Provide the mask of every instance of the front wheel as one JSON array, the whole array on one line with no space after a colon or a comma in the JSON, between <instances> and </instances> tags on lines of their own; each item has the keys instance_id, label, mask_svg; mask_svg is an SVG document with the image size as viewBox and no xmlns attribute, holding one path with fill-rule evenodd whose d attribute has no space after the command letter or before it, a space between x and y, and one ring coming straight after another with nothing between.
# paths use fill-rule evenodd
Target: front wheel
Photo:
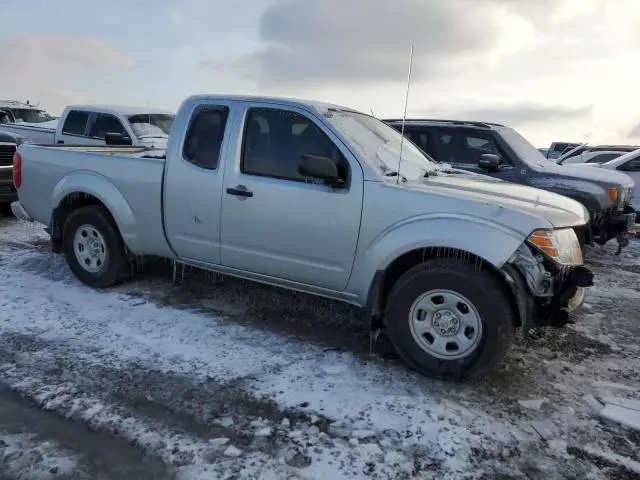
<instances>
[{"instance_id":1,"label":"front wheel","mask_svg":"<svg viewBox=\"0 0 640 480\"><path fill-rule=\"evenodd\" d=\"M399 354L412 368L428 376L453 380L461 380L468 375L490 370L498 365L511 344L514 330L514 315L505 286L487 270L449 260L434 260L417 265L402 275L391 290L386 307L386 322L390 338Z\"/></svg>"},{"instance_id":2,"label":"front wheel","mask_svg":"<svg viewBox=\"0 0 640 480\"><path fill-rule=\"evenodd\" d=\"M105 288L113 285L125 278L128 264L123 244L116 225L111 216L104 207L94 205L81 208L71 213L65 223L63 231L63 243L65 255L70 268L76 276L84 283L95 288Z\"/></svg>"}]
</instances>

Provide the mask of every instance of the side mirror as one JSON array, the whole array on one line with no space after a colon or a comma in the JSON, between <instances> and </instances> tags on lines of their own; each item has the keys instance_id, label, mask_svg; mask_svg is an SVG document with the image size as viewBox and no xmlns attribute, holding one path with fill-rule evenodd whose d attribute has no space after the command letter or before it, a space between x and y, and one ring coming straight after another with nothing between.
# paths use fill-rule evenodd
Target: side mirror
<instances>
[{"instance_id":1,"label":"side mirror","mask_svg":"<svg viewBox=\"0 0 640 480\"><path fill-rule=\"evenodd\" d=\"M119 133L105 133L105 143L108 145L113 145L128 146L132 145L132 139L127 135Z\"/></svg>"},{"instance_id":2,"label":"side mirror","mask_svg":"<svg viewBox=\"0 0 640 480\"><path fill-rule=\"evenodd\" d=\"M498 169L501 161L501 156L494 154L482 154L478 162L479 167L490 171Z\"/></svg>"},{"instance_id":3,"label":"side mirror","mask_svg":"<svg viewBox=\"0 0 640 480\"><path fill-rule=\"evenodd\" d=\"M331 159L323 156L303 155L298 170L301 176L309 177L320 180L331 186L336 187L342 186L343 181L340 177L336 163Z\"/></svg>"}]
</instances>

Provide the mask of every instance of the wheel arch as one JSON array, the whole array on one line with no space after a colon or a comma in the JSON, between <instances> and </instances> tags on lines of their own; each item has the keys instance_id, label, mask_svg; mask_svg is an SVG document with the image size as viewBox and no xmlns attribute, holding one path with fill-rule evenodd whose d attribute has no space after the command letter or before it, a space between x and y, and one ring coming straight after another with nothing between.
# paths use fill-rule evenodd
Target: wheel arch
<instances>
[{"instance_id":1,"label":"wheel arch","mask_svg":"<svg viewBox=\"0 0 640 480\"><path fill-rule=\"evenodd\" d=\"M57 184L52 193L52 209L50 225L53 251L60 254L62 250L61 242L64 225L70 214L80 208L90 205L101 205L110 216L123 240L126 247L130 249L127 232L135 232L136 221L132 211L126 200L116 186L104 177L92 172L74 172L74 174L63 179Z\"/></svg>"},{"instance_id":2,"label":"wheel arch","mask_svg":"<svg viewBox=\"0 0 640 480\"><path fill-rule=\"evenodd\" d=\"M397 257L384 269L377 270L367 296L366 312L372 323L371 327L375 330L380 327L388 297L393 287L403 274L418 264L438 259L449 259L467 265L473 265L478 269L483 269L491 274L498 284L502 286L509 300L514 316L514 327L522 326L523 321L516 295L505 273L502 269L474 253L454 248L444 247L426 247L411 250Z\"/></svg>"},{"instance_id":3,"label":"wheel arch","mask_svg":"<svg viewBox=\"0 0 640 480\"><path fill-rule=\"evenodd\" d=\"M368 313L376 324L383 313L389 291L402 274L419 263L439 258L452 258L462 262L475 264L480 268L488 270L501 284L506 286L516 308L514 312L518 312L515 299L514 287L503 268L507 261L525 240L525 236L503 225L491 222L471 216L433 218L410 222L394 227L378 237L361 257L360 264L352 278L352 288L362 296ZM360 289L354 283L360 279ZM514 317L521 321L521 314Z\"/></svg>"}]
</instances>

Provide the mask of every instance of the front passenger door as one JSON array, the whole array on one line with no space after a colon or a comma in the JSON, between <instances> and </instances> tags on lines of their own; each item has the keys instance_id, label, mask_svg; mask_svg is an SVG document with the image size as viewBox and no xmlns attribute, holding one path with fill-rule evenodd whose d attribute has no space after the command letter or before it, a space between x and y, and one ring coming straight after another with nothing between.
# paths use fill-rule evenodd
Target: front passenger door
<instances>
[{"instance_id":1,"label":"front passenger door","mask_svg":"<svg viewBox=\"0 0 640 480\"><path fill-rule=\"evenodd\" d=\"M222 265L239 270L342 292L346 286L352 269L358 238L363 197L363 175L360 165L329 129L305 111L294 108L274 107L257 103L249 107L244 114L242 145L240 149L230 155L237 163L225 172L221 224L221 259ZM316 155L334 159L344 183L341 188L332 187L302 176L298 170L302 155Z\"/></svg>"},{"instance_id":2,"label":"front passenger door","mask_svg":"<svg viewBox=\"0 0 640 480\"><path fill-rule=\"evenodd\" d=\"M124 135L129 135L119 119L113 115L109 114L104 114L98 113L91 128L90 135L96 145L105 145L105 137L107 133L114 133Z\"/></svg>"}]
</instances>

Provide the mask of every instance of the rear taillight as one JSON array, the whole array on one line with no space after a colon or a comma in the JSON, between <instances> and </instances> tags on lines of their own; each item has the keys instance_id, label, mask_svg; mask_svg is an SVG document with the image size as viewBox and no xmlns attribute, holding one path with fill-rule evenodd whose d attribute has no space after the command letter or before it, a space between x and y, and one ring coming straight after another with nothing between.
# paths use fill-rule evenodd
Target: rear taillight
<instances>
[{"instance_id":1,"label":"rear taillight","mask_svg":"<svg viewBox=\"0 0 640 480\"><path fill-rule=\"evenodd\" d=\"M22 158L20 154L16 151L13 156L13 183L16 189L20 188L22 183Z\"/></svg>"}]
</instances>

